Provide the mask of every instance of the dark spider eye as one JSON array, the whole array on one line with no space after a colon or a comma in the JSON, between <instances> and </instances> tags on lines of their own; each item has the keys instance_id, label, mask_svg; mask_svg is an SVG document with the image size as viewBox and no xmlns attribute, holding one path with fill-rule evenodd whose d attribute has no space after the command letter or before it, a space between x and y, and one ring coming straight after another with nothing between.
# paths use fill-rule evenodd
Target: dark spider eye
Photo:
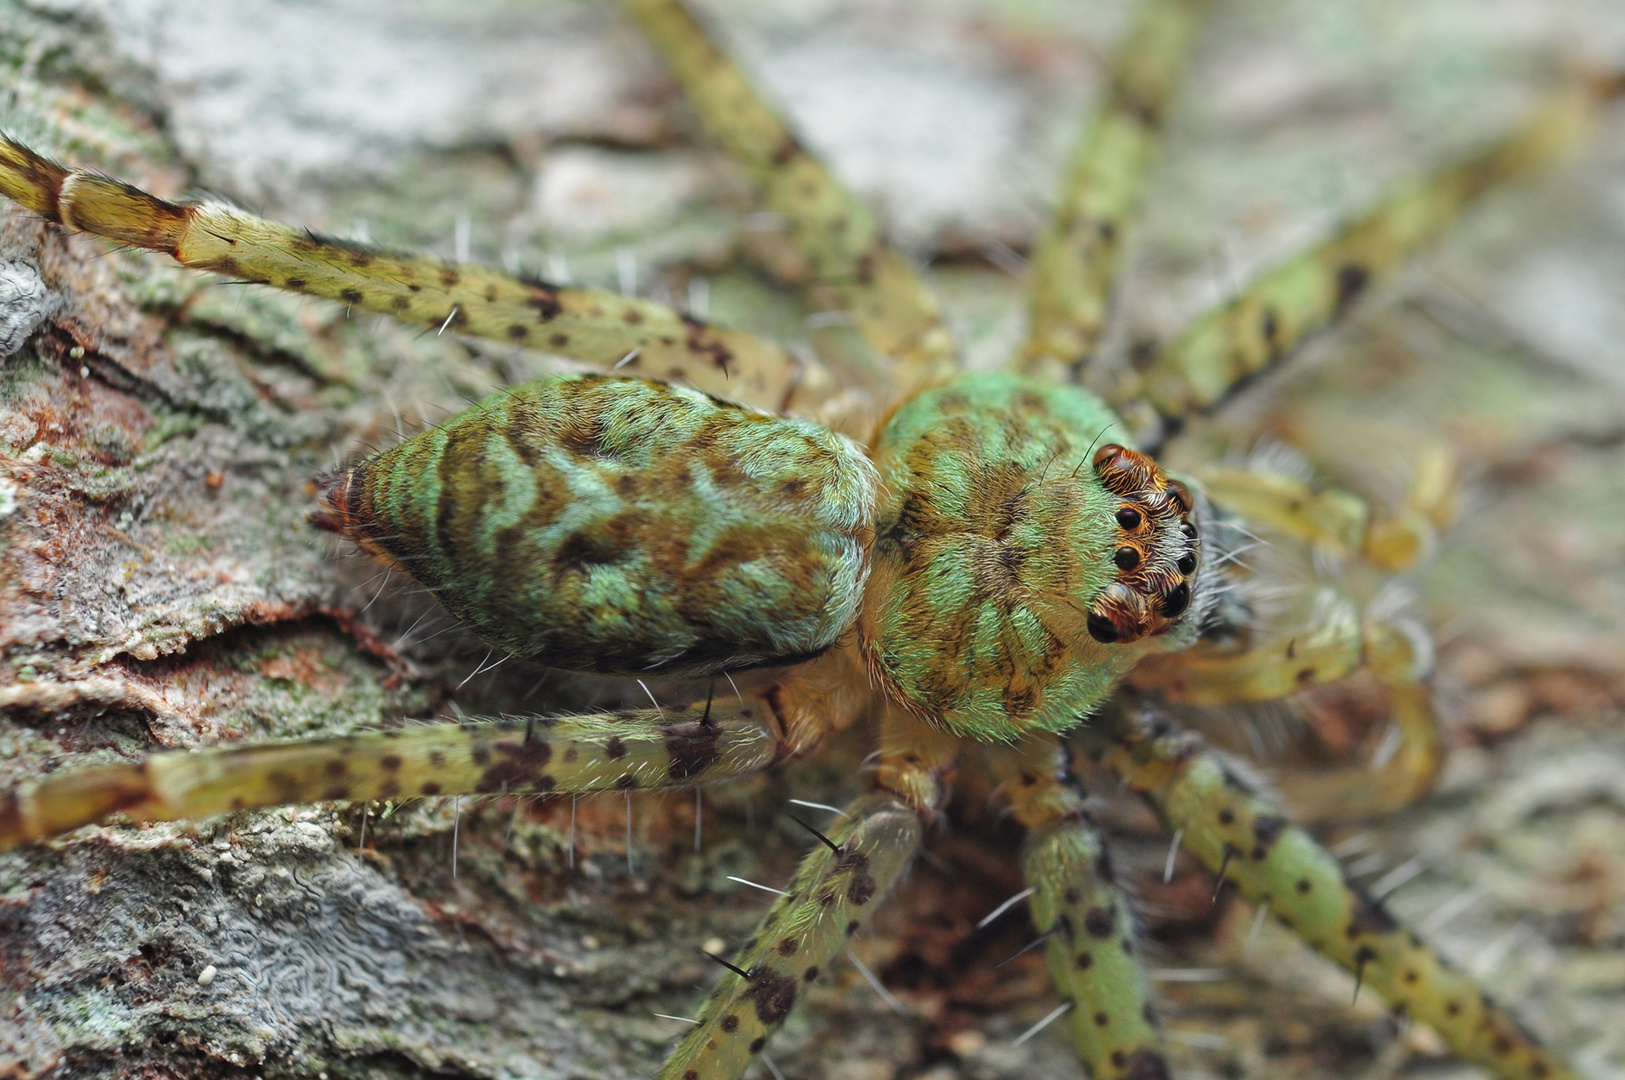
<instances>
[{"instance_id":1,"label":"dark spider eye","mask_svg":"<svg viewBox=\"0 0 1625 1080\"><path fill-rule=\"evenodd\" d=\"M1193 552L1186 552L1177 560L1176 565L1181 574L1188 575L1194 572L1197 566L1197 555Z\"/></svg>"},{"instance_id":2,"label":"dark spider eye","mask_svg":"<svg viewBox=\"0 0 1625 1080\"><path fill-rule=\"evenodd\" d=\"M1129 545L1124 545L1117 548L1114 553L1113 560L1116 566L1122 571L1132 571L1138 568L1141 563L1142 557L1138 549Z\"/></svg>"},{"instance_id":3,"label":"dark spider eye","mask_svg":"<svg viewBox=\"0 0 1625 1080\"><path fill-rule=\"evenodd\" d=\"M1168 495L1178 508L1178 512L1182 514L1188 514L1194 506L1194 501L1190 490L1183 482L1176 480L1169 481Z\"/></svg>"},{"instance_id":4,"label":"dark spider eye","mask_svg":"<svg viewBox=\"0 0 1625 1080\"><path fill-rule=\"evenodd\" d=\"M1104 616L1097 613L1091 612L1087 620L1087 629L1091 637L1101 643L1107 644L1114 643L1119 640L1120 634L1112 622Z\"/></svg>"},{"instance_id":5,"label":"dark spider eye","mask_svg":"<svg viewBox=\"0 0 1625 1080\"><path fill-rule=\"evenodd\" d=\"M1131 531L1137 529L1143 521L1143 516L1139 509L1132 506L1123 506L1116 512L1115 517L1118 524L1123 528Z\"/></svg>"},{"instance_id":6,"label":"dark spider eye","mask_svg":"<svg viewBox=\"0 0 1625 1080\"><path fill-rule=\"evenodd\" d=\"M1178 618L1188 607L1190 600L1190 590L1187 583L1182 582L1162 595L1160 605L1163 616L1168 619Z\"/></svg>"},{"instance_id":7,"label":"dark spider eye","mask_svg":"<svg viewBox=\"0 0 1625 1080\"><path fill-rule=\"evenodd\" d=\"M1181 531L1185 537L1193 541L1197 539L1197 531L1194 525L1190 521L1186 521L1181 524Z\"/></svg>"}]
</instances>

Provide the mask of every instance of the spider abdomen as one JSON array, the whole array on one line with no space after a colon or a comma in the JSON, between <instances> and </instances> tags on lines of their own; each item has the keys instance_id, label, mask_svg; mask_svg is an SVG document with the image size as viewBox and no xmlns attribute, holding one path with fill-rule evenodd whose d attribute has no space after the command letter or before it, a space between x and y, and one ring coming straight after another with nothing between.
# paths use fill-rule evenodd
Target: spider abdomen
<instances>
[{"instance_id":1,"label":"spider abdomen","mask_svg":"<svg viewBox=\"0 0 1625 1080\"><path fill-rule=\"evenodd\" d=\"M682 387L633 378L568 374L495 394L450 421L322 481L323 504L311 520L407 570L484 639L512 653L573 670L624 673L647 671L709 672L804 658L828 647L853 622L867 572L875 486L873 469L856 444L817 425L755 412Z\"/></svg>"}]
</instances>

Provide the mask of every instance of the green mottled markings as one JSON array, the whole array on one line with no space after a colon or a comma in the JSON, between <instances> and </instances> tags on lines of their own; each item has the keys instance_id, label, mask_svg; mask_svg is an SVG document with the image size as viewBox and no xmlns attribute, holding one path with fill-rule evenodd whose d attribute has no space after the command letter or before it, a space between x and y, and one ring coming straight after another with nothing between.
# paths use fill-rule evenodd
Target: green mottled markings
<instances>
[{"instance_id":1,"label":"green mottled markings","mask_svg":"<svg viewBox=\"0 0 1625 1080\"><path fill-rule=\"evenodd\" d=\"M877 440L875 459L882 478L874 560L860 632L870 666L893 694L913 711L956 732L982 739L1013 739L1032 729L1064 731L1089 712L1131 668L1146 646L1096 642L1087 630L1090 606L1119 573L1112 560L1120 531L1114 516L1121 502L1090 466L1091 447L1110 429L1121 440L1121 428L1107 406L1086 391L1005 374L978 374L919 394L896 410Z\"/></svg>"},{"instance_id":2,"label":"green mottled markings","mask_svg":"<svg viewBox=\"0 0 1625 1080\"><path fill-rule=\"evenodd\" d=\"M452 420L325 481L324 504L313 521L404 567L486 640L510 652L574 670L620 673L658 670L712 672L804 658L827 648L852 623L862 593L872 532L874 471L856 444L813 423L757 413L687 389L633 378L571 374L495 394Z\"/></svg>"}]
</instances>

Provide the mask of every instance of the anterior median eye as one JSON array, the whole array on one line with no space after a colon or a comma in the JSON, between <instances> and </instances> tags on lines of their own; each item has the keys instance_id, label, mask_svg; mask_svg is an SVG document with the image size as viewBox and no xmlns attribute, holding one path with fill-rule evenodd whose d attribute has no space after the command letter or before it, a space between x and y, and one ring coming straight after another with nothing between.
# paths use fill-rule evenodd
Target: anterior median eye
<instances>
[{"instance_id":1,"label":"anterior median eye","mask_svg":"<svg viewBox=\"0 0 1625 1080\"><path fill-rule=\"evenodd\" d=\"M1113 557L1114 564L1121 570L1127 572L1135 570L1141 565L1142 555L1138 549L1130 545L1124 545L1117 548Z\"/></svg>"}]
</instances>

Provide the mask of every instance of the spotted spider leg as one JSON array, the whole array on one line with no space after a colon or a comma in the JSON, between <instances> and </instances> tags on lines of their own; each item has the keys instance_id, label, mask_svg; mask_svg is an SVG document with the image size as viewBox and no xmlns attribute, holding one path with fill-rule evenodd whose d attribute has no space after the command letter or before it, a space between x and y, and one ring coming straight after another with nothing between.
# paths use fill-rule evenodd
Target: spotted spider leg
<instances>
[{"instance_id":1,"label":"spotted spider leg","mask_svg":"<svg viewBox=\"0 0 1625 1080\"><path fill-rule=\"evenodd\" d=\"M1179 703L1223 705L1274 701L1366 668L1386 689L1392 714L1393 747L1380 766L1283 777L1281 783L1302 818L1317 820L1332 814L1377 813L1395 810L1426 793L1442 766L1445 747L1431 703L1430 652L1421 628L1383 617L1334 617L1324 626L1244 649L1204 646L1149 658L1135 671L1130 683ZM1256 469L1203 470L1204 494L1251 522L1265 523L1340 556L1357 555L1387 571L1404 570L1421 558L1454 516L1459 494L1454 459L1440 447L1418 455L1416 475L1405 505L1395 516L1377 517L1357 495L1336 489L1314 489L1298 478Z\"/></svg>"},{"instance_id":2,"label":"spotted spider leg","mask_svg":"<svg viewBox=\"0 0 1625 1080\"><path fill-rule=\"evenodd\" d=\"M792 243L807 262L817 304L848 314L889 380L881 389L902 397L953 372L956 366L954 341L942 318L940 305L904 255L886 244L874 212L846 190L822 163L805 149L788 125L681 0L626 0L626 5L657 48L706 127L759 186L767 206L785 219Z\"/></svg>"},{"instance_id":3,"label":"spotted spider leg","mask_svg":"<svg viewBox=\"0 0 1625 1080\"><path fill-rule=\"evenodd\" d=\"M1075 381L1095 352L1118 276L1127 234L1142 197L1145 176L1154 157L1162 125L1204 6L1203 0L1153 0L1138 7L1135 26L1112 59L1111 81L1106 99L1077 144L1056 212L1034 250L1029 295L1030 328L1021 359L1027 374L1056 381Z\"/></svg>"},{"instance_id":4,"label":"spotted spider leg","mask_svg":"<svg viewBox=\"0 0 1625 1080\"><path fill-rule=\"evenodd\" d=\"M854 800L827 834L821 833L782 896L776 900L747 944L737 953L699 1013L698 1020L663 1064L659 1080L736 1080L793 1009L800 993L830 966L910 862L921 841L925 825L947 800L947 776L955 762L956 740L930 729L917 719L893 708L884 714L875 791Z\"/></svg>"},{"instance_id":5,"label":"spotted spider leg","mask_svg":"<svg viewBox=\"0 0 1625 1080\"><path fill-rule=\"evenodd\" d=\"M1334 617L1323 627L1238 651L1200 645L1186 652L1149 657L1134 671L1129 684L1175 702L1200 705L1230 705L1274 701L1365 669L1374 675L1387 692L1395 748L1380 766L1337 769L1321 774L1282 776L1280 783L1302 820L1392 812L1427 793L1443 764L1445 747L1432 702L1430 650L1420 629L1373 618L1361 620L1351 617Z\"/></svg>"},{"instance_id":6,"label":"spotted spider leg","mask_svg":"<svg viewBox=\"0 0 1625 1080\"><path fill-rule=\"evenodd\" d=\"M1092 1077L1102 1080L1169 1076L1161 1031L1152 1003L1151 984L1137 954L1131 905L1116 881L1106 841L1083 807L1083 793L1068 777L1067 756L1054 737L1046 736L1023 745L1018 769L1005 784L1016 818L1028 829L1021 856L1032 920L1043 940L1052 982L1071 1006L1066 1017L1075 1044Z\"/></svg>"},{"instance_id":7,"label":"spotted spider leg","mask_svg":"<svg viewBox=\"0 0 1625 1080\"><path fill-rule=\"evenodd\" d=\"M471 264L450 264L431 256L386 251L271 222L218 202L173 203L99 174L66 168L0 134L0 193L52 222L127 246L163 252L185 266L335 301L411 323L546 350L637 375L664 380L765 409L818 415L840 388L821 362L745 332L712 325L646 299L596 289L564 288Z\"/></svg>"},{"instance_id":8,"label":"spotted spider leg","mask_svg":"<svg viewBox=\"0 0 1625 1080\"><path fill-rule=\"evenodd\" d=\"M685 786L755 773L796 748L779 735L770 706L759 697L679 706L567 716L412 726L321 740L157 754L138 761L91 767L54 774L0 797L0 851L48 838L119 812L137 820L198 820L233 810L334 800L374 800L446 795L569 794Z\"/></svg>"},{"instance_id":9,"label":"spotted spider leg","mask_svg":"<svg viewBox=\"0 0 1625 1080\"><path fill-rule=\"evenodd\" d=\"M1479 196L1511 179L1551 162L1579 143L1597 106L1622 89L1615 81L1573 85L1541 106L1510 136L1397 190L1330 240L1261 275L1233 299L1194 321L1177 340L1145 359L1140 374L1112 393L1114 404L1124 406L1143 396L1170 430L1175 432L1187 414L1214 409L1245 381L1276 365L1307 337L1337 321L1360 294L1407 258L1432 242Z\"/></svg>"},{"instance_id":10,"label":"spotted spider leg","mask_svg":"<svg viewBox=\"0 0 1625 1080\"><path fill-rule=\"evenodd\" d=\"M1404 1013L1435 1028L1458 1057L1484 1065L1507 1080L1578 1080L1574 1071L1541 1044L1464 973L1449 964L1348 879L1337 859L1257 792L1193 735L1181 733L1149 706L1130 699L1079 731L1074 741L1146 799L1165 824L1209 869L1236 885L1250 902L1267 908L1275 918Z\"/></svg>"}]
</instances>

